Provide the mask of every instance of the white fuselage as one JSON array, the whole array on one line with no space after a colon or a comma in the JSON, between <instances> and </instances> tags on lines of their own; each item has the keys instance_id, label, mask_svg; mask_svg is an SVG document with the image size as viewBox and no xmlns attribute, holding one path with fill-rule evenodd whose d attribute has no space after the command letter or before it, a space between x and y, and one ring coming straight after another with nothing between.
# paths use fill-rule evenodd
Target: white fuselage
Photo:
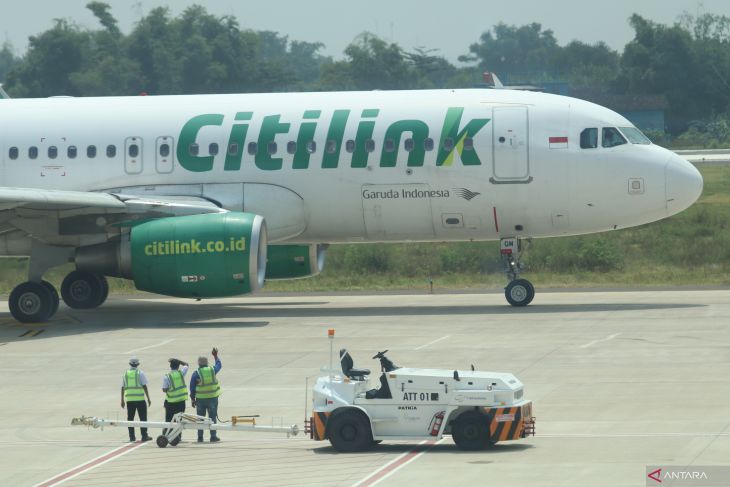
<instances>
[{"instance_id":1,"label":"white fuselage","mask_svg":"<svg viewBox=\"0 0 730 487\"><path fill-rule=\"evenodd\" d=\"M270 240L303 243L488 240L509 237L541 237L598 232L651 222L679 212L695 202L702 189L702 178L693 166L660 146L628 143L610 148L601 147L600 133L603 127L631 127L628 121L612 111L584 101L552 95L512 90L462 90L85 98L0 100L0 186L155 195L202 196L233 210L262 214L270 225ZM598 148L580 148L579 138L582 130L598 128Z\"/></svg>"}]
</instances>

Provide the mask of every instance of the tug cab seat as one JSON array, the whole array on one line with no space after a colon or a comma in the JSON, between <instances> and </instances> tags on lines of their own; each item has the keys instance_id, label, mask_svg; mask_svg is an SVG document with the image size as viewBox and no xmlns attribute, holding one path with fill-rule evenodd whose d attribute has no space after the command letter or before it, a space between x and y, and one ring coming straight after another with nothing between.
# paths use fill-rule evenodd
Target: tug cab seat
<instances>
[{"instance_id":1,"label":"tug cab seat","mask_svg":"<svg viewBox=\"0 0 730 487\"><path fill-rule=\"evenodd\" d=\"M347 350L348 349L340 349L340 357L341 367L344 375L349 378L355 380L361 381L365 380L365 376L370 375L371 371L368 369L357 369L353 367L354 363L352 358Z\"/></svg>"}]
</instances>

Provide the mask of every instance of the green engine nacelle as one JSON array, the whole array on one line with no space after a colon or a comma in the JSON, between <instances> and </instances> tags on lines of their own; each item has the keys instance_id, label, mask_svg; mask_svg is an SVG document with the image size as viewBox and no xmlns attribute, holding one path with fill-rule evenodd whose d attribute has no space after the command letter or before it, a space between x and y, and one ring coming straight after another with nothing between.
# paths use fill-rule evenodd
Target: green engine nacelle
<instances>
[{"instance_id":1,"label":"green engine nacelle","mask_svg":"<svg viewBox=\"0 0 730 487\"><path fill-rule=\"evenodd\" d=\"M240 295L252 292L263 286L266 269L267 239L266 226L262 216L248 213L229 212L164 218L148 221L132 227L129 233L118 240L76 249L75 260L78 269L110 276L132 279L138 289L169 296L198 298Z\"/></svg>"},{"instance_id":2,"label":"green engine nacelle","mask_svg":"<svg viewBox=\"0 0 730 487\"><path fill-rule=\"evenodd\" d=\"M131 258L131 274L136 287L141 290L177 297L222 297L250 293L260 288L263 284L266 268L266 230L263 217L248 213L228 212L230 213L194 215L154 220L132 227L130 240Z\"/></svg>"},{"instance_id":3,"label":"green engine nacelle","mask_svg":"<svg viewBox=\"0 0 730 487\"><path fill-rule=\"evenodd\" d=\"M324 266L326 245L272 245L268 247L267 254L266 279L294 279L310 277L318 274L322 271Z\"/></svg>"}]
</instances>

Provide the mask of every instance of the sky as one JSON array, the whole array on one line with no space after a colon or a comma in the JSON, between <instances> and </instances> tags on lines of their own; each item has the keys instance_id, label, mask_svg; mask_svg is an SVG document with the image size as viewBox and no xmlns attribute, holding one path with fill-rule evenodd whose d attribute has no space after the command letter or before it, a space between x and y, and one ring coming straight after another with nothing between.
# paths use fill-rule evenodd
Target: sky
<instances>
[{"instance_id":1,"label":"sky","mask_svg":"<svg viewBox=\"0 0 730 487\"><path fill-rule=\"evenodd\" d=\"M603 41L618 51L634 36L627 19L635 12L656 22L672 24L684 10L693 14L706 12L730 16L730 0L638 0L519 0L493 1L453 0L448 2L429 0L362 0L355 2L348 0L256 0L106 0L124 32L129 32L139 18L156 6L167 6L176 15L193 3L203 4L211 13L218 15L234 15L242 27L257 30L270 30L289 35L290 39L325 43L322 53L341 59L344 48L361 32L370 31L408 50L418 46L433 49L454 63L461 54L468 54L468 46L478 40L480 35L498 22L519 25L536 22L552 30L561 45L575 39L590 43ZM83 27L96 28L98 23L85 6L88 0L0 0L2 14L0 21L0 38L9 41L20 55L28 48L28 36L47 30L56 18L66 18Z\"/></svg>"}]
</instances>

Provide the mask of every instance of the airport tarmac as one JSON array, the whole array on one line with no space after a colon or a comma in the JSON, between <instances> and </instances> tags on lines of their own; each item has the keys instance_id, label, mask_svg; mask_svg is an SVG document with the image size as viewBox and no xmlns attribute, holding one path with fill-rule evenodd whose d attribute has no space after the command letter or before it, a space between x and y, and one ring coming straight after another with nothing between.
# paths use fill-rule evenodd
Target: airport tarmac
<instances>
[{"instance_id":1,"label":"airport tarmac","mask_svg":"<svg viewBox=\"0 0 730 487\"><path fill-rule=\"evenodd\" d=\"M730 290L668 290L645 292L539 292L533 304L521 310L508 307L501 294L257 296L196 302L146 296L114 297L101 309L84 312L62 307L53 322L29 326L13 322L4 303L0 306L0 353L3 359L3 404L0 425L0 486L180 485L415 486L433 485L570 486L644 486L646 465L730 465ZM186 432L180 446L160 449L151 443L126 445L127 432L119 427L96 430L70 425L71 417L86 415L123 419L119 398L120 381L130 355L137 355L151 383L153 401L149 419L163 419L161 381L171 355L193 362L214 345L220 347L223 366L220 417L260 413L262 423L304 423L305 377L314 378L328 360L327 327L337 328L336 348L349 348L357 366L378 369L372 355L386 348L395 364L410 366L511 371L525 383L525 396L533 400L538 432L534 438L500 444L484 452L459 452L449 437L437 444L385 443L364 454L338 454L325 442L315 442L304 436L286 439L285 435L223 432L219 444L195 444L193 432Z\"/></svg>"}]
</instances>

